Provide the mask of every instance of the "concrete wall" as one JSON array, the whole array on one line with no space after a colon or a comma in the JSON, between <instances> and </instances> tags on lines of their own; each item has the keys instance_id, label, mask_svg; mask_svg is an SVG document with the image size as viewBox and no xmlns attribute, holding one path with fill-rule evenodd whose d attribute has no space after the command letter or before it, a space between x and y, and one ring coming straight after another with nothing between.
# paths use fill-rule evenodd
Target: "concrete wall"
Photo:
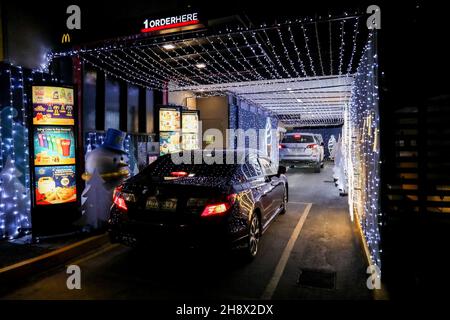
<instances>
[{"instance_id":1,"label":"concrete wall","mask_svg":"<svg viewBox=\"0 0 450 320\"><path fill-rule=\"evenodd\" d=\"M196 109L196 99L192 91L178 91L176 92L169 92L168 95L168 103L173 105L184 106L188 108L189 109Z\"/></svg>"},{"instance_id":2,"label":"concrete wall","mask_svg":"<svg viewBox=\"0 0 450 320\"><path fill-rule=\"evenodd\" d=\"M196 105L197 103L197 108L200 112L200 118L202 122L202 133L209 129L217 129L221 131L224 139L224 147L227 148L228 144L226 140L226 130L229 126L229 117L228 98L225 96L216 96L212 97L197 98ZM205 146L205 142L203 142L203 149Z\"/></svg>"}]
</instances>

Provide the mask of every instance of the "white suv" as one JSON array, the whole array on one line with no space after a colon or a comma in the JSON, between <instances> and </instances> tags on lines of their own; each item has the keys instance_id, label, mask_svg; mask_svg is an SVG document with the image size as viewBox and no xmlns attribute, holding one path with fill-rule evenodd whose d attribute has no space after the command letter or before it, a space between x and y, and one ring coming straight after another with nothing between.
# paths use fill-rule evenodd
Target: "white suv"
<instances>
[{"instance_id":1,"label":"white suv","mask_svg":"<svg viewBox=\"0 0 450 320\"><path fill-rule=\"evenodd\" d=\"M296 166L296 165L312 167L314 168L314 172L319 173L321 168L323 165L323 147L317 136L311 133L291 132L285 135L279 147L280 153L280 163L287 166Z\"/></svg>"}]
</instances>

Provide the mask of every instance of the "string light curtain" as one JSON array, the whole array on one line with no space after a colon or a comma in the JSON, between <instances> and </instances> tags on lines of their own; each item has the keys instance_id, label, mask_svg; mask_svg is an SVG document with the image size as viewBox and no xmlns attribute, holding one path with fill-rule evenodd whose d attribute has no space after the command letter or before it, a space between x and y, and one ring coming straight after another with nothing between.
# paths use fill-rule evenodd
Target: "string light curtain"
<instances>
[{"instance_id":1,"label":"string light curtain","mask_svg":"<svg viewBox=\"0 0 450 320\"><path fill-rule=\"evenodd\" d=\"M343 130L343 145L346 162L346 173L348 180L348 186L349 208L352 219L356 218L367 246L372 263L381 268L380 249L380 233L379 229L381 222L379 186L380 180L379 109L378 82L378 59L375 33L370 35L364 53L360 62L353 86L350 104L345 109L344 115L345 119Z\"/></svg>"},{"instance_id":2,"label":"string light curtain","mask_svg":"<svg viewBox=\"0 0 450 320\"><path fill-rule=\"evenodd\" d=\"M3 62L0 66L0 180L0 239L10 239L18 237L29 232L31 228L31 200L30 171L28 115L30 108L29 103L30 99L28 89L33 83L58 83L57 79L48 74L39 71L35 71Z\"/></svg>"},{"instance_id":3,"label":"string light curtain","mask_svg":"<svg viewBox=\"0 0 450 320\"><path fill-rule=\"evenodd\" d=\"M290 20L272 25L264 24L250 28L240 26L224 27L219 30L206 30L153 37L137 36L131 39L116 39L91 47L89 45L79 49L51 54L49 60L65 56L77 56L85 63L105 72L109 76L137 85L155 90L163 90L167 84L170 91L194 89L204 95L215 95L234 94L280 116L280 120L291 126L312 125L334 125L343 123L343 110L351 88L332 90L327 88L302 92L289 89L298 81L309 79L344 79L356 72L357 63L365 43L360 33L365 24L358 14L351 15L346 14L339 17L330 17L322 19L307 18ZM278 85L277 91L286 94L283 99L272 99L269 104L262 100L265 96L258 96L260 102L225 89L225 84L248 83L252 82L264 86L268 81ZM316 107L307 113L305 108ZM219 88L213 90L207 86L215 86ZM273 92L267 92L274 97Z\"/></svg>"},{"instance_id":4,"label":"string light curtain","mask_svg":"<svg viewBox=\"0 0 450 320\"><path fill-rule=\"evenodd\" d=\"M0 105L0 238L14 238L31 227L31 219L30 215L31 205L30 182L29 149L27 116L28 108L28 99L25 86L33 80L33 76L29 71L25 71L20 67L2 63L0 66L0 90L2 94Z\"/></svg>"}]
</instances>

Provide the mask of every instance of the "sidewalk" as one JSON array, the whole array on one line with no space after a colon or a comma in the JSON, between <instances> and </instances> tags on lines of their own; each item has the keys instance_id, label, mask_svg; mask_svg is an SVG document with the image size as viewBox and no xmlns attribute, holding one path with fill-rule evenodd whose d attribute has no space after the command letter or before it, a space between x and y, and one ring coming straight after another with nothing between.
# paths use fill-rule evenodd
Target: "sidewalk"
<instances>
[{"instance_id":1,"label":"sidewalk","mask_svg":"<svg viewBox=\"0 0 450 320\"><path fill-rule=\"evenodd\" d=\"M82 240L91 236L94 234L82 233L78 233L53 239L47 239L38 243L31 243L31 236L29 235L18 239L10 240L0 240L0 268L2 268L29 259L34 258Z\"/></svg>"},{"instance_id":2,"label":"sidewalk","mask_svg":"<svg viewBox=\"0 0 450 320\"><path fill-rule=\"evenodd\" d=\"M29 236L14 240L5 240L0 242L0 295L42 273L64 264L90 252L108 243L109 239L106 233L78 233L73 235L52 239L48 239L42 240L38 243L31 243L31 239Z\"/></svg>"}]
</instances>

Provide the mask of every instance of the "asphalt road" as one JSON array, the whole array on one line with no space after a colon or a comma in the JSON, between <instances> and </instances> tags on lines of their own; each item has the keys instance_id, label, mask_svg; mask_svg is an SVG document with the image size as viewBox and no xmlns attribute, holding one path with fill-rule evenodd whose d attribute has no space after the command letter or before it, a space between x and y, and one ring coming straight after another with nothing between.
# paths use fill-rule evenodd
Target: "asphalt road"
<instances>
[{"instance_id":1,"label":"asphalt road","mask_svg":"<svg viewBox=\"0 0 450 320\"><path fill-rule=\"evenodd\" d=\"M238 263L232 256L226 255L212 257L201 252L183 251L157 252L153 250L138 250L119 245L109 245L72 263L81 266L81 290L68 290L66 284L67 276L65 267L54 271L3 297L9 299L197 299L372 299L372 294L366 287L366 264L359 241L357 230L351 221L347 209L347 197L340 197L332 181L332 171L329 165L318 175L307 169L291 169L288 173L290 188L290 201L287 213L277 218L262 238L259 256L249 264Z\"/></svg>"}]
</instances>

